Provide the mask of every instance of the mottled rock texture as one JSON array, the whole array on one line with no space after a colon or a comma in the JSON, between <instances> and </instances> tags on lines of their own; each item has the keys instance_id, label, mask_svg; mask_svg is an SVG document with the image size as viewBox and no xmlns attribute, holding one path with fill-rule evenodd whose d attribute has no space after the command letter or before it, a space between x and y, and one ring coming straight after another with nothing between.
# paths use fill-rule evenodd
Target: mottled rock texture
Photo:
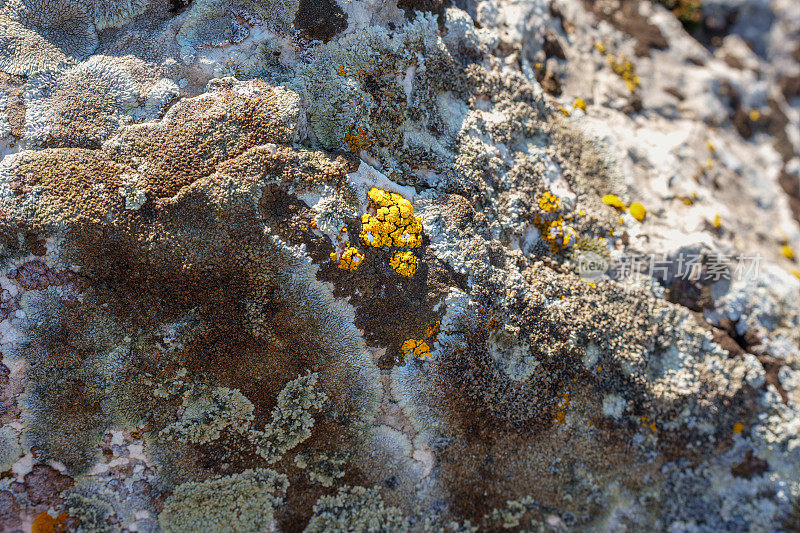
<instances>
[{"instance_id":1,"label":"mottled rock texture","mask_svg":"<svg viewBox=\"0 0 800 533\"><path fill-rule=\"evenodd\" d=\"M794 531L800 526L800 14L794 0L469 0L460 2L352 0L0 0L0 532L525 531Z\"/></svg>"}]
</instances>

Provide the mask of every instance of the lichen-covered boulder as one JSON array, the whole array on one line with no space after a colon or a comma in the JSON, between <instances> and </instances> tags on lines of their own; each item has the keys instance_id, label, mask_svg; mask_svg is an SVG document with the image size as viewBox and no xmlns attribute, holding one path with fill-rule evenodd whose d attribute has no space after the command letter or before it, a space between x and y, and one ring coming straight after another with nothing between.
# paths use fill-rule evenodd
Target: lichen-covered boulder
<instances>
[{"instance_id":1,"label":"lichen-covered boulder","mask_svg":"<svg viewBox=\"0 0 800 533\"><path fill-rule=\"evenodd\" d=\"M725 4L627 0L614 6L578 0L484 0L455 3L313 0L76 1L0 0L0 229L0 531L203 531L792 531L800 522L800 180L798 18L790 0Z\"/></svg>"}]
</instances>

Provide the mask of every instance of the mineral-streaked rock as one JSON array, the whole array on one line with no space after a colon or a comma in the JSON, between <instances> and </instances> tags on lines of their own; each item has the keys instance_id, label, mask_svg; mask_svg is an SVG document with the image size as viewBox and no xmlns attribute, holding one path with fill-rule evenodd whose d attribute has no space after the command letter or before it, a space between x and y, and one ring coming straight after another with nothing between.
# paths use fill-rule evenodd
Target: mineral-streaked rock
<instances>
[{"instance_id":1,"label":"mineral-streaked rock","mask_svg":"<svg viewBox=\"0 0 800 533\"><path fill-rule=\"evenodd\" d=\"M800 34L800 15L791 0L685 3L638 0L483 0L458 3L295 0L96 1L0 0L0 371L0 531L213 531L784 530L800 527Z\"/></svg>"}]
</instances>

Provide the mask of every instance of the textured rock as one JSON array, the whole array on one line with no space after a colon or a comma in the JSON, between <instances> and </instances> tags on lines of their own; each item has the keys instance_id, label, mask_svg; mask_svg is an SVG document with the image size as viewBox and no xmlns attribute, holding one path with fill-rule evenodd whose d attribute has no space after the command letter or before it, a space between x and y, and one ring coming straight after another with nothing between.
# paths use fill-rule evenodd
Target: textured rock
<instances>
[{"instance_id":1,"label":"textured rock","mask_svg":"<svg viewBox=\"0 0 800 533\"><path fill-rule=\"evenodd\" d=\"M0 529L48 531L454 531L551 530L790 531L800 520L800 25L793 1L493 0L442 2L196 0L192 2L0 0L0 393Z\"/></svg>"}]
</instances>

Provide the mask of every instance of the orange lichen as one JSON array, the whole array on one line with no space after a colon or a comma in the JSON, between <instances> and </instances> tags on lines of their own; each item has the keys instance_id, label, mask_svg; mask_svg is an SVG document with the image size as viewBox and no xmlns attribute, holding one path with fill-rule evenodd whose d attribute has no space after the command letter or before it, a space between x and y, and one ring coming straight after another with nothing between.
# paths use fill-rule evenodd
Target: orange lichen
<instances>
[{"instance_id":1,"label":"orange lichen","mask_svg":"<svg viewBox=\"0 0 800 533\"><path fill-rule=\"evenodd\" d=\"M345 141L351 153L359 153L367 148L369 144L368 139L368 131L362 126L355 127L351 126L349 130L345 135Z\"/></svg>"},{"instance_id":2,"label":"orange lichen","mask_svg":"<svg viewBox=\"0 0 800 533\"><path fill-rule=\"evenodd\" d=\"M32 533L60 533L66 530L66 526L64 523L67 518L67 513L61 513L56 517L52 517L48 512L42 512L37 515L32 524Z\"/></svg>"},{"instance_id":3,"label":"orange lichen","mask_svg":"<svg viewBox=\"0 0 800 533\"><path fill-rule=\"evenodd\" d=\"M434 337L439 333L441 324L441 320L437 320L434 324L431 325L426 328L426 336L429 337Z\"/></svg>"},{"instance_id":4,"label":"orange lichen","mask_svg":"<svg viewBox=\"0 0 800 533\"><path fill-rule=\"evenodd\" d=\"M740 423L742 422L738 422L734 424L733 429L733 433L736 434L741 434L744 428L744 424Z\"/></svg>"},{"instance_id":5,"label":"orange lichen","mask_svg":"<svg viewBox=\"0 0 800 533\"><path fill-rule=\"evenodd\" d=\"M492 317L489 321L488 325L488 329L491 331L495 331L499 330L502 326L503 325L501 321L495 317Z\"/></svg>"},{"instance_id":6,"label":"orange lichen","mask_svg":"<svg viewBox=\"0 0 800 533\"><path fill-rule=\"evenodd\" d=\"M562 395L562 401L556 406L558 409L555 420L554 421L556 424L563 425L565 424L565 412L566 408L570 406L570 393L567 392Z\"/></svg>"},{"instance_id":7,"label":"orange lichen","mask_svg":"<svg viewBox=\"0 0 800 533\"><path fill-rule=\"evenodd\" d=\"M404 353L412 353L416 357L420 359L431 356L430 346L425 341L413 339L408 339L402 344L401 351Z\"/></svg>"},{"instance_id":8,"label":"orange lichen","mask_svg":"<svg viewBox=\"0 0 800 533\"><path fill-rule=\"evenodd\" d=\"M416 272L418 265L418 260L411 251L399 251L394 254L390 260L390 266L399 274L405 277L410 277Z\"/></svg>"},{"instance_id":9,"label":"orange lichen","mask_svg":"<svg viewBox=\"0 0 800 533\"><path fill-rule=\"evenodd\" d=\"M389 246L411 248L419 247L422 242L422 228L421 219L413 215L413 208L410 202L398 194L378 189L373 187L368 193L370 208L375 210L375 214L363 213L362 218L362 229L360 233L360 237L363 244L374 247Z\"/></svg>"}]
</instances>

